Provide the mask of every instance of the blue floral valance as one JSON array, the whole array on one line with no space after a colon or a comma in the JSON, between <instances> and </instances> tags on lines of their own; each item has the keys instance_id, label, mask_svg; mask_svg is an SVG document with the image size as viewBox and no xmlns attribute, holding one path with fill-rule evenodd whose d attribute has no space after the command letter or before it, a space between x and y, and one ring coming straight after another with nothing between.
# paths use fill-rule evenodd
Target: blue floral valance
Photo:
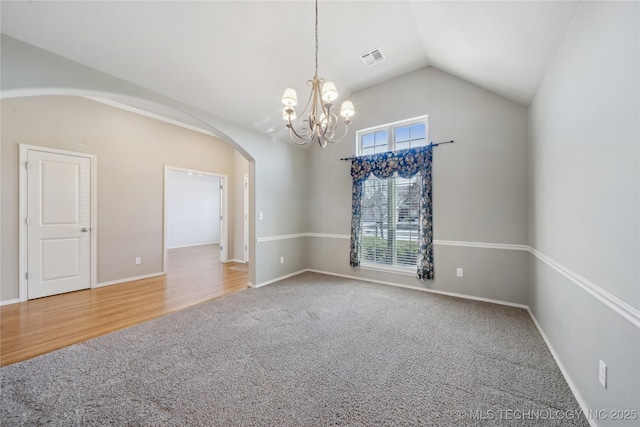
<instances>
[{"instance_id":1,"label":"blue floral valance","mask_svg":"<svg viewBox=\"0 0 640 427\"><path fill-rule=\"evenodd\" d=\"M351 173L354 183L360 183L364 181L372 174L379 178L390 178L396 171L399 177L406 178L410 178L419 172L425 172L428 164L427 160L432 149L430 146L419 147L396 151L356 157L352 160Z\"/></svg>"}]
</instances>

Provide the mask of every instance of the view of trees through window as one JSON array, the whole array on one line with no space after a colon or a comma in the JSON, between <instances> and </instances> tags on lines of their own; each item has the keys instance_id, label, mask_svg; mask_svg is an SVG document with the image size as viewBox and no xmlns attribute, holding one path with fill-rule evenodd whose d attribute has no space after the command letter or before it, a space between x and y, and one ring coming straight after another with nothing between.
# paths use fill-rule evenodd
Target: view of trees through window
<instances>
[{"instance_id":1,"label":"view of trees through window","mask_svg":"<svg viewBox=\"0 0 640 427\"><path fill-rule=\"evenodd\" d=\"M405 179L396 177L388 179L369 178L364 185L364 195L362 215L362 259L365 264L369 262L373 263L404 266L411 266L416 265L419 211L418 201L420 181L420 177L417 175L410 179Z\"/></svg>"}]
</instances>

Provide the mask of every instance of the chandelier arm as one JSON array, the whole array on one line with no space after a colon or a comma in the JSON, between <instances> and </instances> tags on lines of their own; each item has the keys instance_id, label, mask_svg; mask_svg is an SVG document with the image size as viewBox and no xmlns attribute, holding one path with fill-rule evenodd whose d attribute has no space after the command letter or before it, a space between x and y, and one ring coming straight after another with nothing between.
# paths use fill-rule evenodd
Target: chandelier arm
<instances>
[{"instance_id":1,"label":"chandelier arm","mask_svg":"<svg viewBox=\"0 0 640 427\"><path fill-rule=\"evenodd\" d=\"M293 124L297 124L305 115L311 103L313 95L313 91L311 91L307 102L304 108L301 112L299 116L293 121ZM313 81L308 79L307 84L313 86ZM291 124L291 122L289 119L289 124Z\"/></svg>"},{"instance_id":2,"label":"chandelier arm","mask_svg":"<svg viewBox=\"0 0 640 427\"><path fill-rule=\"evenodd\" d=\"M289 115L287 127L290 129L290 137L293 142L299 145L303 145L309 143L313 138L314 134L310 124L309 129L302 134L301 136L295 128L299 122L301 123L308 122L308 120L302 120L309 108L311 104L313 96L313 91L311 91L307 102L304 108L299 116L292 122ZM298 139L305 141L304 143L300 143L293 138L294 134ZM310 80L307 83L312 86L314 81ZM301 128L304 130L304 127Z\"/></svg>"},{"instance_id":3,"label":"chandelier arm","mask_svg":"<svg viewBox=\"0 0 640 427\"><path fill-rule=\"evenodd\" d=\"M349 124L347 123L345 123L345 129L343 135L336 139L333 138L333 135L331 135L331 138L322 138L324 139L328 142L333 144L334 143L340 142L346 135L348 131L348 128Z\"/></svg>"},{"instance_id":4,"label":"chandelier arm","mask_svg":"<svg viewBox=\"0 0 640 427\"><path fill-rule=\"evenodd\" d=\"M337 115L335 113L331 112L330 113L328 116L329 118L329 122L331 125L331 132L333 133L337 128L339 124L339 120Z\"/></svg>"},{"instance_id":5,"label":"chandelier arm","mask_svg":"<svg viewBox=\"0 0 640 427\"><path fill-rule=\"evenodd\" d=\"M289 119L289 123L287 126L289 129L290 137L293 142L298 145L305 145L312 141L315 135L311 130L307 131L304 135L300 135L295 129L293 124ZM304 142L300 142L293 138L294 134L297 139Z\"/></svg>"},{"instance_id":6,"label":"chandelier arm","mask_svg":"<svg viewBox=\"0 0 640 427\"><path fill-rule=\"evenodd\" d=\"M323 129L322 133L318 136L326 140L330 140L332 139L339 124L338 118L336 114L331 111L331 104L323 105L322 109L325 116L327 120L326 124Z\"/></svg>"}]
</instances>

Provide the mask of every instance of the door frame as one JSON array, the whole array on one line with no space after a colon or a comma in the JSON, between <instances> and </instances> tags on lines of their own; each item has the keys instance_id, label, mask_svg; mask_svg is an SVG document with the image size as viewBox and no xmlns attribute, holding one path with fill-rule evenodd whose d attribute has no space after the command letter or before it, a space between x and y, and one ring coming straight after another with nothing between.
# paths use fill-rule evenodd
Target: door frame
<instances>
[{"instance_id":1,"label":"door frame","mask_svg":"<svg viewBox=\"0 0 640 427\"><path fill-rule=\"evenodd\" d=\"M244 262L247 263L249 262L249 241L250 243L249 234L249 174L245 172L244 176L243 197L244 201L243 206L243 246Z\"/></svg>"},{"instance_id":2,"label":"door frame","mask_svg":"<svg viewBox=\"0 0 640 427\"><path fill-rule=\"evenodd\" d=\"M163 273L168 274L168 238L167 234L168 230L167 218L168 204L167 184L170 170L177 171L195 173L208 176L212 176L220 179L222 187L220 192L221 200L220 212L222 216L220 235L220 245L222 249L220 252L220 262L224 263L228 262L228 196L228 176L220 174L164 165L164 172L163 220Z\"/></svg>"},{"instance_id":3,"label":"door frame","mask_svg":"<svg viewBox=\"0 0 640 427\"><path fill-rule=\"evenodd\" d=\"M86 158L90 160L91 173L90 174L90 237L91 241L90 248L90 288L94 288L97 283L97 167L97 156L92 154L71 151L20 143L19 148L19 214L18 218L19 224L19 302L27 301L28 297L28 282L26 276L28 268L28 228L26 222L28 210L27 202L28 200L28 178L26 164L28 157L28 151L37 151Z\"/></svg>"}]
</instances>

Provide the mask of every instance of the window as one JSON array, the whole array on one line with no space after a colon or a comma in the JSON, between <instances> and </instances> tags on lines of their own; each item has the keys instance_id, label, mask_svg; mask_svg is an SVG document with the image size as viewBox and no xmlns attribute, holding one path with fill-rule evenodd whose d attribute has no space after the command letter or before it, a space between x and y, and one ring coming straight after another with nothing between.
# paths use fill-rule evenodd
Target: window
<instances>
[{"instance_id":1,"label":"window","mask_svg":"<svg viewBox=\"0 0 640 427\"><path fill-rule=\"evenodd\" d=\"M427 116L417 118L358 131L357 136L358 145L357 150L358 155L366 155L411 148L427 145Z\"/></svg>"},{"instance_id":2,"label":"window","mask_svg":"<svg viewBox=\"0 0 640 427\"><path fill-rule=\"evenodd\" d=\"M371 176L363 183L363 192L361 222L361 265L366 266L382 266L401 269L415 268L418 252L420 193L423 178L419 174L407 179L399 177L395 174L392 178L384 179ZM427 145L427 116L368 129L357 132L358 155L366 155L411 148Z\"/></svg>"}]
</instances>

